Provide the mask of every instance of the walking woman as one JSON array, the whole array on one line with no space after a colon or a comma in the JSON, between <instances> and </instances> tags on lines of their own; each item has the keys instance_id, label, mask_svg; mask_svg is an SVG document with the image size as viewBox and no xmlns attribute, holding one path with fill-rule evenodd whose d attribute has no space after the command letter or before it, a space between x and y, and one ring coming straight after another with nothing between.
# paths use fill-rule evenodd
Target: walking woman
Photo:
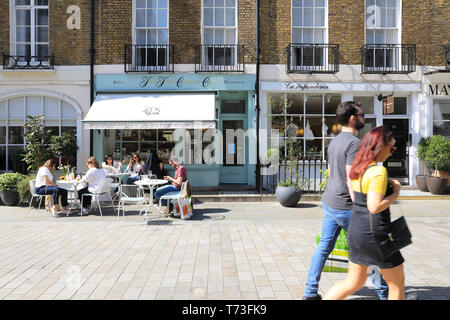
<instances>
[{"instance_id":1,"label":"walking woman","mask_svg":"<svg viewBox=\"0 0 450 320\"><path fill-rule=\"evenodd\" d=\"M373 129L366 134L360 144L359 149L352 163L352 167L349 176L352 181L352 186L355 196L353 209L348 231L349 255L349 267L346 279L333 286L325 296L323 300L344 299L354 292L362 288L368 275L368 266L378 266L389 287L388 300L405 300L404 285L405 280L403 263L404 259L399 251L384 260L379 256L370 232L370 216L371 218L374 232L390 223L390 206L398 197L400 190L400 184L397 180L389 179L386 168L382 166L378 166L376 162L384 162L395 150L395 140L391 131L385 125Z\"/></svg>"},{"instance_id":2,"label":"walking woman","mask_svg":"<svg viewBox=\"0 0 450 320\"><path fill-rule=\"evenodd\" d=\"M53 199L52 215L56 217L58 216L58 210L57 206L59 206L58 199L60 195L61 197L62 213L67 213L67 208L68 204L67 197L68 194L66 190L57 186L57 185L53 183L53 177L52 172L56 167L56 162L54 159L50 159L45 162L43 166L39 168L36 178L35 193L41 195L52 195Z\"/></svg>"}]
</instances>

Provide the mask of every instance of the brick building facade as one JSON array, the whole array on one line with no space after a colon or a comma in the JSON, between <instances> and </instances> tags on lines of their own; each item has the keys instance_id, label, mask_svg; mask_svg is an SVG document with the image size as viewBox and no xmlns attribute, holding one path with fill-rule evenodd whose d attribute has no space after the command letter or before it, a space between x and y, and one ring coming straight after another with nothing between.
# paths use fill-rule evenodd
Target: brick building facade
<instances>
[{"instance_id":1,"label":"brick building facade","mask_svg":"<svg viewBox=\"0 0 450 320\"><path fill-rule=\"evenodd\" d=\"M106 152L116 153L123 160L126 140L122 132L118 148L107 145L106 130L88 130L82 123L91 108L91 88L96 96L109 93L122 94L133 92L145 94L215 93L216 127L222 129L234 121L243 125L245 130L255 128L256 115L253 85L256 80L257 1L168 0L164 1L114 0L4 0L0 5L0 51L7 56L19 56L18 50L31 50L28 54L42 50L54 59L50 68L23 69L24 61L10 68L15 58L6 58L0 77L0 105L9 110L23 101L24 114L35 107L45 113L47 100L60 105L59 117L48 121L50 126L57 126L60 132L74 128L79 140L78 167L92 152L99 158ZM433 108L441 110L446 120L447 96L443 90L430 92L427 86L444 86L450 83L448 75L440 70L445 68L444 45L448 43L450 8L447 1L387 0L318 0L274 0L260 2L260 87L259 98L261 107L260 120L262 128L280 127L281 123L273 123L273 118L283 118L286 126L292 117L275 113L271 116L274 101L282 97L292 102L296 111L293 121L304 132L296 137L301 154L315 149L325 160L325 146L335 133L330 110L340 101L359 98L368 104L369 126L398 122L407 127L400 133L409 145L392 165L406 167L406 171L397 174L405 178L405 183L414 184L414 176L420 171L414 154L420 137L439 132L448 134L447 123L433 116ZM18 10L31 10L46 10L41 21L29 22L37 28L48 25L48 38L40 49L24 49L20 27ZM216 170L215 184L234 182L255 185L254 166L256 162L252 143L247 141L244 146L246 159L253 164L234 168L222 166ZM18 120L5 118L5 136L0 145L7 152L0 155L0 170L10 169L13 162L8 151L23 146L23 141L13 141L10 137L20 125ZM144 76L166 78L166 88L148 87L143 91L135 85L141 83ZM394 114L383 114L382 103L377 96L395 96L398 108ZM245 101L245 111L234 118L221 112L237 101ZM91 79L91 20L94 24L95 78ZM147 153L141 138L145 132L137 131L137 139L130 147ZM397 49L370 47L381 38L384 45L395 44ZM264 155L269 143L262 138L260 156ZM191 170L206 170L205 163L194 165ZM154 29L158 38L158 44L152 42ZM177 87L180 77L184 82L184 88ZM41 105L32 105L37 98L41 99ZM234 175L236 179L228 181L224 177ZM247 171L242 181L236 177ZM200 83L209 84L209 88L201 87ZM320 44L314 48L305 43ZM39 42L31 36L31 44ZM139 39L142 30L145 40ZM31 19L38 17L37 13L31 15ZM220 47L221 41L228 45Z\"/></svg>"}]
</instances>

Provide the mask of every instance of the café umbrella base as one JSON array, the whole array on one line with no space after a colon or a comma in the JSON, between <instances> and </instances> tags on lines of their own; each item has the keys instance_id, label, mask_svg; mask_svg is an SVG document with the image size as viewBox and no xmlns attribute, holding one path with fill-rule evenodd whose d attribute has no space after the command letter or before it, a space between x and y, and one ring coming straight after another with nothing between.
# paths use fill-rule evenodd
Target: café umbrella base
<instances>
[{"instance_id":1,"label":"caf\u00e9 umbrella base","mask_svg":"<svg viewBox=\"0 0 450 320\"><path fill-rule=\"evenodd\" d=\"M347 233L342 228L340 235L339 235L334 248L326 260L324 267L322 271L325 272L343 273L347 273L348 269L348 265L349 255L347 239ZM316 237L316 243L318 244L320 240L321 235L319 233Z\"/></svg>"}]
</instances>

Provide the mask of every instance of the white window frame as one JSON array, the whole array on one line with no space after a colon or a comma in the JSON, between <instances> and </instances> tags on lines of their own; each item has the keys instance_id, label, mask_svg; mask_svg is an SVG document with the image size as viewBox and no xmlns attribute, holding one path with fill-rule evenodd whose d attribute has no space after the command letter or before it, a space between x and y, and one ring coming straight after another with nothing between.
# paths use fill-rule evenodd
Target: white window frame
<instances>
[{"instance_id":1,"label":"white window frame","mask_svg":"<svg viewBox=\"0 0 450 320\"><path fill-rule=\"evenodd\" d=\"M35 5L35 0L30 0L30 5L16 5L16 0L10 0L10 40L11 38L10 55L13 56L17 56L17 44L30 44L30 56L37 56L36 45L48 45L48 56L50 56L50 34L48 36L48 42L36 42L36 20L35 9L47 9L49 13L49 20L50 18L50 11L49 4L50 0L47 5ZM30 42L17 42L17 29L16 8L21 8L30 10ZM50 59L46 61L36 61L36 59L32 59L30 62L31 65L42 63L44 65L49 65ZM47 26L49 34L50 32L50 26L49 23ZM18 65L25 65L25 62L19 62Z\"/></svg>"},{"instance_id":2,"label":"white window frame","mask_svg":"<svg viewBox=\"0 0 450 320\"><path fill-rule=\"evenodd\" d=\"M367 1L369 0L364 0L364 26L365 44L367 45L390 44L401 45L402 23L402 0L395 0L396 10L396 23L397 23L396 27L376 27L368 28L367 23ZM372 30L384 30L384 37L386 40L386 30L396 30L397 32L396 36L393 43L387 43L386 41L383 43L376 43L374 34L374 43L367 43L368 35L368 31ZM402 64L401 58L402 54L397 54L397 57L394 57L394 61L392 63L396 68ZM387 66L385 61L385 65L381 67L365 67L369 70L375 71L381 69L390 68L390 66ZM378 0L374 0L376 5ZM387 20L387 10L386 12L386 22ZM392 8L391 6L387 8ZM398 52L397 50L394 52Z\"/></svg>"},{"instance_id":3,"label":"white window frame","mask_svg":"<svg viewBox=\"0 0 450 320\"><path fill-rule=\"evenodd\" d=\"M232 68L238 66L238 47L237 49L238 41L238 4L239 0L234 0L235 17L234 26L232 27L224 25L225 26L215 26L215 15L213 15L213 26L205 26L204 22L205 18L205 8L213 8L213 12L216 7L214 1L212 6L205 6L205 0L201 0L201 44L205 46L205 30L212 29L214 33L214 37L212 46L219 45L234 45L233 54L233 62L235 63L229 65L225 64L215 65L208 65L207 52L207 47L202 46L201 58L202 58L201 64L208 67L209 69L213 69L221 70L224 66ZM235 29L234 40L232 44L220 43L215 43L215 33L216 29L224 29L224 39L226 39L226 34L227 29ZM227 0L223 0L224 2L224 21L226 25L226 8L232 8L225 5Z\"/></svg>"},{"instance_id":4,"label":"white window frame","mask_svg":"<svg viewBox=\"0 0 450 320\"><path fill-rule=\"evenodd\" d=\"M315 26L315 15L313 15L313 26L303 26L299 27L293 25L294 19L294 8L302 8L302 21L304 21L304 10L305 6L299 7L294 7L294 2L295 1L291 0L291 43L298 43L294 41L294 34L296 30L301 32L302 34L301 38L304 39L303 34L304 29L313 29L313 39L314 37L314 30L319 29L323 30L324 34L323 42L317 42L313 41L312 43L317 44L327 44L329 41L329 17L328 0L324 0L325 4L324 5L325 10L324 17L324 27ZM295 55L291 53L291 69L297 69L305 70L310 69L312 70L318 67L317 66L301 65L295 64ZM323 62L319 67L324 67L328 65L328 48L324 47L324 57ZM312 8L316 8L315 3ZM310 6L306 8L311 8ZM318 8L323 8L322 6ZM303 41L300 43L304 43Z\"/></svg>"},{"instance_id":5,"label":"white window frame","mask_svg":"<svg viewBox=\"0 0 450 320\"><path fill-rule=\"evenodd\" d=\"M136 13L137 11L137 7L136 0L132 0L132 5L132 65L138 70L140 66L144 71L153 71L161 70L161 68L169 68L169 62L170 50L169 46L166 49L166 59L164 66L149 66L145 65L141 66L136 65L136 50L134 45L157 45L169 45L170 42L170 27L169 23L170 9L170 0L167 0L167 19L166 23L167 27L136 27L137 21ZM158 37L157 33L156 39L156 43L151 44L147 43L147 32L150 30L163 30L163 29L167 30L167 43L159 43ZM137 30L146 30L146 39L145 43L137 43ZM151 8L157 11L159 9L158 5L158 1L156 0L157 6L156 8ZM146 8L143 10L148 10L147 4L146 0Z\"/></svg>"}]
</instances>

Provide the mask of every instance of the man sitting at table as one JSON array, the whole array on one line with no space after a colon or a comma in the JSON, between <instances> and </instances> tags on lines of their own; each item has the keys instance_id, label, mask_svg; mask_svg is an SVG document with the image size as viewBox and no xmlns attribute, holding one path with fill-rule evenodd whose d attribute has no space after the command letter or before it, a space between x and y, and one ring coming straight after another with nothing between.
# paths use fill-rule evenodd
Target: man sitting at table
<instances>
[{"instance_id":1,"label":"man sitting at table","mask_svg":"<svg viewBox=\"0 0 450 320\"><path fill-rule=\"evenodd\" d=\"M89 169L83 179L87 186L84 188L78 191L78 198L81 200L83 194L92 194L98 191L97 189L99 188L103 180L106 179L106 172L104 169L100 169L100 166L98 162L95 157L90 157L87 162L87 165ZM82 211L82 215L90 215L91 196L83 196Z\"/></svg>"},{"instance_id":2,"label":"man sitting at table","mask_svg":"<svg viewBox=\"0 0 450 320\"><path fill-rule=\"evenodd\" d=\"M175 170L175 174L174 178L168 176L164 176L164 179L170 181L168 182L172 184L164 186L157 189L154 194L155 198L159 201L161 197L165 194L169 192L176 191L180 191L182 183L187 180L187 174L185 168L174 155L169 159L169 163ZM166 207L164 210L164 214L168 214L167 207L167 200L161 200L161 205ZM172 209L170 204L169 213L171 209Z\"/></svg>"}]
</instances>

